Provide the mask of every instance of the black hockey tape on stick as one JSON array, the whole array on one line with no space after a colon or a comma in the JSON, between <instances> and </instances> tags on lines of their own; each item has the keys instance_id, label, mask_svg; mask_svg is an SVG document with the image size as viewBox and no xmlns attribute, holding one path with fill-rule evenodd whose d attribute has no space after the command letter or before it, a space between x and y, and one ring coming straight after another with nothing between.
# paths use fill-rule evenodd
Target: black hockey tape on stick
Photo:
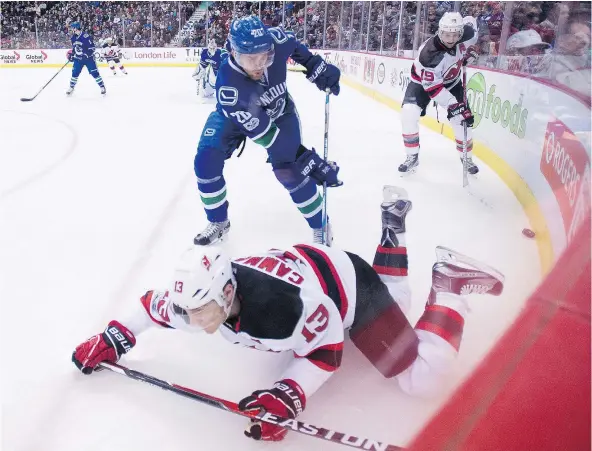
<instances>
[{"instance_id":1,"label":"black hockey tape on stick","mask_svg":"<svg viewBox=\"0 0 592 451\"><path fill-rule=\"evenodd\" d=\"M23 102L28 102L34 100L50 83L70 62L69 59L46 84L31 98L21 98L20 100Z\"/></svg>"},{"instance_id":2,"label":"black hockey tape on stick","mask_svg":"<svg viewBox=\"0 0 592 451\"><path fill-rule=\"evenodd\" d=\"M237 404L229 401L161 380L141 372L130 369L118 364L102 362L98 366L129 378L149 384L199 402L249 418L276 425L295 432L359 449L387 451L403 451L401 447L340 432L316 426L295 420L281 417L265 412L250 414L239 410Z\"/></svg>"}]
</instances>

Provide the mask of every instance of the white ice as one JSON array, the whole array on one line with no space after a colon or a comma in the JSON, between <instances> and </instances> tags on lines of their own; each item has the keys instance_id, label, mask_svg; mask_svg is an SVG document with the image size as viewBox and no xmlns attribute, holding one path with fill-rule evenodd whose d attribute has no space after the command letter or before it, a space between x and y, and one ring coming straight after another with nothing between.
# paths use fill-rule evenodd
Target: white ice
<instances>
[{"instance_id":1,"label":"white ice","mask_svg":"<svg viewBox=\"0 0 592 451\"><path fill-rule=\"evenodd\" d=\"M338 449L338 445L291 433L282 444L257 443L242 436L245 419L107 372L82 376L69 360L75 346L133 308L147 289L166 288L176 259L206 222L197 192L193 160L201 129L213 105L198 103L191 68L130 68L128 77L108 75L103 69L109 96L102 98L94 81L84 71L72 99L65 96L70 74L65 69L34 102L22 103L18 98L33 95L58 69L0 69L0 237L3 451L187 450ZM342 368L310 399L302 420L318 425L403 446L487 352L515 316L541 276L536 244L520 235L528 220L510 191L482 161L479 178L471 178L472 195L462 188L461 165L452 142L426 129L421 129L421 165L417 174L402 180L395 169L404 158L398 113L345 86L339 96L331 99L329 156L340 164L344 187L329 190L328 206L337 245L371 260L380 234L380 194L385 183L406 186L414 205L408 219L408 243L414 306L410 321L417 321L429 291L435 245L449 246L500 269L506 276L506 290L501 297L474 296L459 357L439 399L419 400L403 395L393 381L384 379L350 342L346 342ZM215 336L190 335L175 331L154 329L139 337L137 345L120 363L203 392L236 401L254 390L271 386L291 357L238 348ZM249 142L242 157L228 160L225 168L232 226L228 249L235 256L310 240L311 233L286 192L273 177L264 149ZM323 149L324 96L299 73L290 73L288 85L300 111L305 145Z\"/></svg>"}]
</instances>

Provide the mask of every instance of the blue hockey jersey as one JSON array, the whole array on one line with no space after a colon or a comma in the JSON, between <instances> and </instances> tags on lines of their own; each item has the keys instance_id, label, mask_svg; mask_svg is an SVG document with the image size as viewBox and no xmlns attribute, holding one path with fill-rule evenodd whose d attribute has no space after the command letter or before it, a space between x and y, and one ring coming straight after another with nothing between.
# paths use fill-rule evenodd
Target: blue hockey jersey
<instances>
[{"instance_id":1,"label":"blue hockey jersey","mask_svg":"<svg viewBox=\"0 0 592 451\"><path fill-rule=\"evenodd\" d=\"M213 55L209 51L207 48L204 48L201 53L200 58L200 65L202 69L206 69L208 65L211 65L215 75L217 74L221 63L224 59L228 57L228 53L223 49L217 48Z\"/></svg>"},{"instance_id":2,"label":"blue hockey jersey","mask_svg":"<svg viewBox=\"0 0 592 451\"><path fill-rule=\"evenodd\" d=\"M95 46L92 38L87 32L83 32L79 35L74 34L71 38L73 49L72 54L74 59L81 60L94 59Z\"/></svg>"},{"instance_id":3,"label":"blue hockey jersey","mask_svg":"<svg viewBox=\"0 0 592 451\"><path fill-rule=\"evenodd\" d=\"M241 69L231 55L221 64L216 83L217 101L217 110L236 124L244 131L246 136L268 149L277 139L281 130L273 123L285 110L289 95L286 84L287 68L287 61L290 57L296 62L304 65L313 55L305 46L296 40L293 34L276 27L268 29L274 39L275 56L272 65L266 69L262 80L253 80Z\"/></svg>"}]
</instances>

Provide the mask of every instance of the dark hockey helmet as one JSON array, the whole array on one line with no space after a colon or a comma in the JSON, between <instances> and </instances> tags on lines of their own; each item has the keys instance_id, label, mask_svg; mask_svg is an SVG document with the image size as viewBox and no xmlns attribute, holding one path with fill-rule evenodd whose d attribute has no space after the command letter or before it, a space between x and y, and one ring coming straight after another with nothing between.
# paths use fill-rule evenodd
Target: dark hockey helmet
<instances>
[{"instance_id":1,"label":"dark hockey helmet","mask_svg":"<svg viewBox=\"0 0 592 451\"><path fill-rule=\"evenodd\" d=\"M258 71L270 66L273 62L274 58L274 48L273 39L270 33L260 19L254 15L233 20L230 27L229 39L234 58L241 67L248 71Z\"/></svg>"}]
</instances>

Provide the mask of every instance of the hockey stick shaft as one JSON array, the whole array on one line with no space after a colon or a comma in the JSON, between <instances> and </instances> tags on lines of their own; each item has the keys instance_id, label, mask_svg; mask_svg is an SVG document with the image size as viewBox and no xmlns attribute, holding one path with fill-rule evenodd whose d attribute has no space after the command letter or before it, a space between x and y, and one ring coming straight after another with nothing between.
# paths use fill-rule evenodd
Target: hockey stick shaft
<instances>
[{"instance_id":1,"label":"hockey stick shaft","mask_svg":"<svg viewBox=\"0 0 592 451\"><path fill-rule=\"evenodd\" d=\"M322 238L323 244L327 245L328 235L328 223L327 218L328 214L327 209L327 184L325 181L323 184L323 190L322 225L322 231L323 229ZM326 163L328 159L328 145L329 123L329 107L330 91L326 90L325 107L324 134L324 159Z\"/></svg>"},{"instance_id":2,"label":"hockey stick shaft","mask_svg":"<svg viewBox=\"0 0 592 451\"><path fill-rule=\"evenodd\" d=\"M175 384L167 382L141 372L130 369L118 364L103 362L98 366L129 378L149 384L199 402L249 418L276 425L295 432L359 449L382 451L400 451L404 448L335 431L294 420L284 418L264 412L256 414L250 414L239 410L236 403L206 394Z\"/></svg>"},{"instance_id":3,"label":"hockey stick shaft","mask_svg":"<svg viewBox=\"0 0 592 451\"><path fill-rule=\"evenodd\" d=\"M70 62L69 59L52 77L32 98L21 98L20 100L24 102L31 101L35 99L51 82Z\"/></svg>"},{"instance_id":4,"label":"hockey stick shaft","mask_svg":"<svg viewBox=\"0 0 592 451\"><path fill-rule=\"evenodd\" d=\"M468 169L467 136L468 136L466 119L463 123L463 188L468 186ZM466 65L463 64L462 69L463 96L464 105L468 107L467 103L467 99L466 74Z\"/></svg>"}]
</instances>

